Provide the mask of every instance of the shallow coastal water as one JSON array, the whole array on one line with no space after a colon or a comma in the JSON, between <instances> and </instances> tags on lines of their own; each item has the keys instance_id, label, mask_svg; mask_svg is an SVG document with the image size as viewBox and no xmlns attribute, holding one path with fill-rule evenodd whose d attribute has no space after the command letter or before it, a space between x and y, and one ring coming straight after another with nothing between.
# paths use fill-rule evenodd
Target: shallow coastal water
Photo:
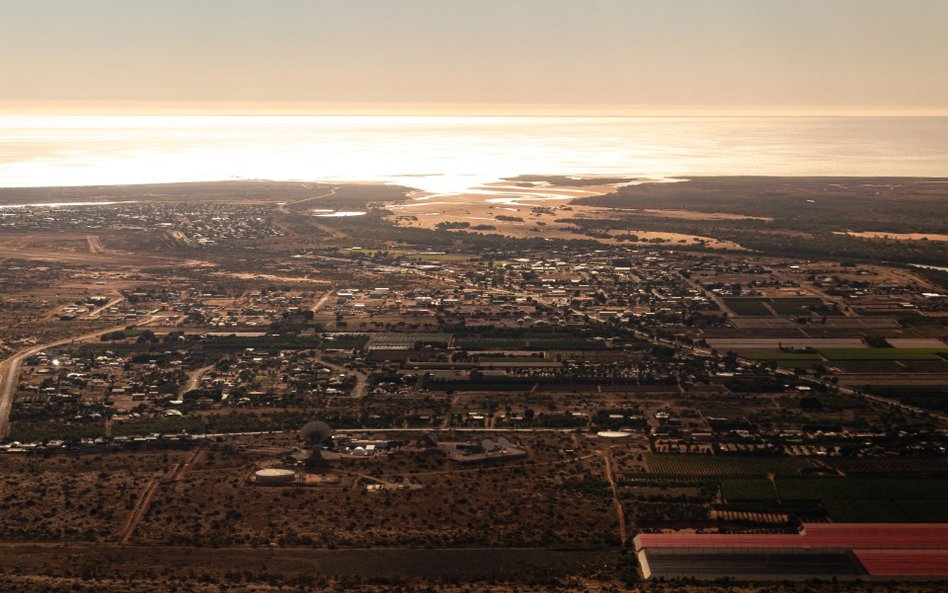
<instances>
[{"instance_id":1,"label":"shallow coastal water","mask_svg":"<svg viewBox=\"0 0 948 593\"><path fill-rule=\"evenodd\" d=\"M46 208L61 208L74 207L97 206L115 205L136 203L136 201L86 201L84 202L44 202L40 204L34 203L12 204L0 204L0 209L10 209L33 208L39 207Z\"/></svg>"},{"instance_id":2,"label":"shallow coastal water","mask_svg":"<svg viewBox=\"0 0 948 593\"><path fill-rule=\"evenodd\" d=\"M821 117L551 117L193 116L139 116L9 117L0 117L0 187L149 183L236 179L371 181L404 184L433 194L462 192L520 174L625 176L653 178L694 175L803 175L948 176L948 118Z\"/></svg>"},{"instance_id":3,"label":"shallow coastal water","mask_svg":"<svg viewBox=\"0 0 948 593\"><path fill-rule=\"evenodd\" d=\"M314 216L319 217L347 217L360 216L368 213L365 211L325 211L315 210Z\"/></svg>"}]
</instances>

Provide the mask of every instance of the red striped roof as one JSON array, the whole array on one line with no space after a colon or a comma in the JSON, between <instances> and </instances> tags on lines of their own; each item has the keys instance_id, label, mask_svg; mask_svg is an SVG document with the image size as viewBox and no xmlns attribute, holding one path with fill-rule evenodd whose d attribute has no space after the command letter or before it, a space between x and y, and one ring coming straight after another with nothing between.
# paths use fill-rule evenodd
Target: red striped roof
<instances>
[{"instance_id":1,"label":"red striped roof","mask_svg":"<svg viewBox=\"0 0 948 593\"><path fill-rule=\"evenodd\" d=\"M948 548L948 524L859 524L817 523L804 525L801 534L697 534L691 533L641 534L636 537L636 549L652 547L727 547L731 548L792 547L827 548L858 548L903 549Z\"/></svg>"},{"instance_id":2,"label":"red striped roof","mask_svg":"<svg viewBox=\"0 0 948 593\"><path fill-rule=\"evenodd\" d=\"M948 576L948 550L856 550L855 555L869 574L873 576Z\"/></svg>"}]
</instances>

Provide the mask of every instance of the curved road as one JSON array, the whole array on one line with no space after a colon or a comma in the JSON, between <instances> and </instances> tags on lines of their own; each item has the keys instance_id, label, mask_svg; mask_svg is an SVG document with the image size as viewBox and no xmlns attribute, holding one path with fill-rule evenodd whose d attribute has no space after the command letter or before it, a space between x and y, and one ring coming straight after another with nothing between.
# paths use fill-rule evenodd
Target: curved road
<instances>
[{"instance_id":1,"label":"curved road","mask_svg":"<svg viewBox=\"0 0 948 593\"><path fill-rule=\"evenodd\" d=\"M32 347L17 353L0 363L0 440L8 434L9 428L9 418L16 389L20 368L24 360L41 351L66 344L93 339L97 339L103 334L124 329L151 322L161 316L152 316L146 320L133 324L127 324L102 329L75 337L68 338Z\"/></svg>"}]
</instances>

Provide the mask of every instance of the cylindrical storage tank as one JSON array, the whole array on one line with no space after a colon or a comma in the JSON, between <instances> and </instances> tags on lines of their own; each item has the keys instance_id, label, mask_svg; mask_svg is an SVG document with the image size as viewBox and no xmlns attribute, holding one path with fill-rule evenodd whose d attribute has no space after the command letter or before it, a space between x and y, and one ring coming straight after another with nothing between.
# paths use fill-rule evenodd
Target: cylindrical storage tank
<instances>
[{"instance_id":1,"label":"cylindrical storage tank","mask_svg":"<svg viewBox=\"0 0 948 593\"><path fill-rule=\"evenodd\" d=\"M625 431L602 431L597 433L597 437L609 440L627 440L632 437L632 433Z\"/></svg>"},{"instance_id":2,"label":"cylindrical storage tank","mask_svg":"<svg viewBox=\"0 0 948 593\"><path fill-rule=\"evenodd\" d=\"M295 471L289 469L267 468L256 471L254 475L254 482L266 485L275 485L291 483L295 480Z\"/></svg>"}]
</instances>

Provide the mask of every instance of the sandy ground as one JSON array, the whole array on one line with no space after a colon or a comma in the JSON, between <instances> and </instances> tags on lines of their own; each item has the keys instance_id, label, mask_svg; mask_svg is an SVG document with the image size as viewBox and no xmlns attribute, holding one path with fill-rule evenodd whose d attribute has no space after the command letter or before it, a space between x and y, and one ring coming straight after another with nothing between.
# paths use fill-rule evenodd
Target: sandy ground
<instances>
[{"instance_id":1,"label":"sandy ground","mask_svg":"<svg viewBox=\"0 0 948 593\"><path fill-rule=\"evenodd\" d=\"M704 212L689 210L659 209L638 209L633 211L638 214L647 215L664 218L675 218L685 220L751 220L772 221L772 218L738 214L719 212Z\"/></svg>"},{"instance_id":2,"label":"sandy ground","mask_svg":"<svg viewBox=\"0 0 948 593\"><path fill-rule=\"evenodd\" d=\"M109 248L103 245L103 239L98 235L88 235L80 233L46 231L9 233L0 237L0 258L30 259L80 265L92 265L112 267L171 266L182 267L207 266L207 262L190 259L179 259L154 253L130 252Z\"/></svg>"},{"instance_id":3,"label":"sandy ground","mask_svg":"<svg viewBox=\"0 0 948 593\"><path fill-rule=\"evenodd\" d=\"M465 229L471 232L482 232L518 238L540 237L562 239L592 239L587 235L577 232L576 226L560 221L571 218L604 218L617 216L617 210L571 204L572 199L613 193L620 184L604 184L591 177L588 185L570 186L558 186L545 182L522 183L504 182L488 184L460 194L426 194L416 191L408 201L388 206L396 223L403 226L432 229L442 222L468 222L472 227L489 224L494 230ZM686 234L635 230L631 221L628 230L609 232L609 236L595 239L608 244L656 244L695 245L701 243L713 248L741 250L740 246L735 243ZM627 216L657 216L691 219L749 218L723 213L702 213L680 210L629 210ZM638 242L626 241L620 238L632 233L639 238ZM497 216L518 217L523 221L497 220Z\"/></svg>"},{"instance_id":4,"label":"sandy ground","mask_svg":"<svg viewBox=\"0 0 948 593\"><path fill-rule=\"evenodd\" d=\"M841 234L858 237L878 239L909 240L948 241L948 235L940 234L912 233L893 233L877 231L864 231L860 232L848 231L844 232L838 231L833 234Z\"/></svg>"},{"instance_id":5,"label":"sandy ground","mask_svg":"<svg viewBox=\"0 0 948 593\"><path fill-rule=\"evenodd\" d=\"M325 285L331 284L328 280L301 276L291 276L277 275L262 273L232 272L221 271L219 272L214 272L214 276L223 276L242 279L243 280L269 280L283 282L301 283Z\"/></svg>"}]
</instances>

